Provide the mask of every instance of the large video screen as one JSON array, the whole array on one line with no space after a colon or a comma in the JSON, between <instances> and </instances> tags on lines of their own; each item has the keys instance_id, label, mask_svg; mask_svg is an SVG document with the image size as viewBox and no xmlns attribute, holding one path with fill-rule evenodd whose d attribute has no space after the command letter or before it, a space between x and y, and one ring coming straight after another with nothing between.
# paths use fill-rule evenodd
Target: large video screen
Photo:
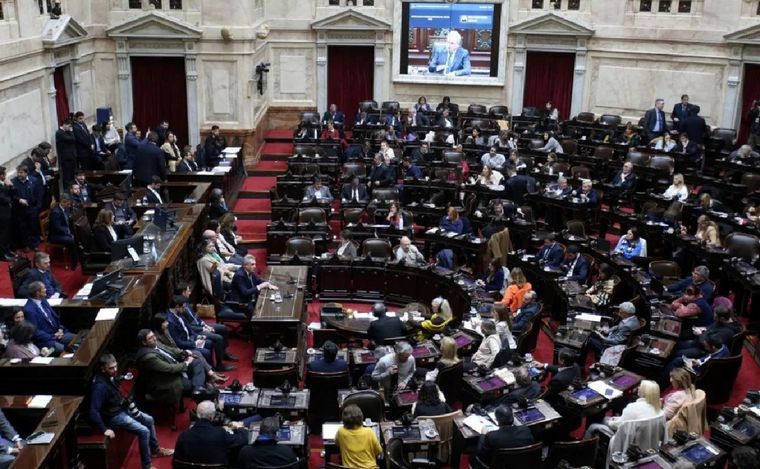
<instances>
[{"instance_id":1,"label":"large video screen","mask_svg":"<svg viewBox=\"0 0 760 469\"><path fill-rule=\"evenodd\" d=\"M400 70L401 75L440 77L455 80L464 78L493 77L498 76L498 42L501 4L484 3L436 3L404 2L402 12L402 30Z\"/></svg>"}]
</instances>

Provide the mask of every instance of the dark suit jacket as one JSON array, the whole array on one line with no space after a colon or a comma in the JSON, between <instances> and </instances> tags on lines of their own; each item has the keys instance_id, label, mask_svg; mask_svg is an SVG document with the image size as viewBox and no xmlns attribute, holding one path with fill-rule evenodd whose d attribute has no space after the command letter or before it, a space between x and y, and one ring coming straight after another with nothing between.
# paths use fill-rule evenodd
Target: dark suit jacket
<instances>
[{"instance_id":1,"label":"dark suit jacket","mask_svg":"<svg viewBox=\"0 0 760 469\"><path fill-rule=\"evenodd\" d=\"M472 468L485 468L490 467L492 455L495 450L501 449L516 448L529 445L534 443L534 438L529 428L524 426L508 426L506 427L500 427L499 430L492 431L480 437L476 453L476 461Z\"/></svg>"},{"instance_id":2,"label":"dark suit jacket","mask_svg":"<svg viewBox=\"0 0 760 469\"><path fill-rule=\"evenodd\" d=\"M455 119L450 116L447 118L444 118L442 115L437 122L437 126L444 128L449 128L454 129L456 126L456 119ZM446 124L447 119L451 122L451 127L447 127Z\"/></svg>"},{"instance_id":3,"label":"dark suit jacket","mask_svg":"<svg viewBox=\"0 0 760 469\"><path fill-rule=\"evenodd\" d=\"M622 170L617 173L611 182L611 185L618 187L623 190L630 190L634 188L636 184L636 178L635 174L631 173L621 185L621 180Z\"/></svg>"},{"instance_id":4,"label":"dark suit jacket","mask_svg":"<svg viewBox=\"0 0 760 469\"><path fill-rule=\"evenodd\" d=\"M27 272L23 280L22 285L19 290L19 297L24 298L28 298L28 287L32 282L39 281L45 284L48 298L55 293L62 293L62 289L60 283L56 280L51 271L42 272L36 268L30 268Z\"/></svg>"},{"instance_id":5,"label":"dark suit jacket","mask_svg":"<svg viewBox=\"0 0 760 469\"><path fill-rule=\"evenodd\" d=\"M682 108L682 103L679 102L674 105L673 110L671 114L671 118L678 118L679 122L673 121L675 128L680 131L682 130L682 126L684 119L695 114L696 110L696 106L690 103L687 104L685 109Z\"/></svg>"},{"instance_id":6,"label":"dark suit jacket","mask_svg":"<svg viewBox=\"0 0 760 469\"><path fill-rule=\"evenodd\" d=\"M536 258L540 261L546 261L547 264L553 267L559 267L562 261L563 255L564 257L564 252L562 248L557 242L549 245L544 245L539 251Z\"/></svg>"},{"instance_id":7,"label":"dark suit jacket","mask_svg":"<svg viewBox=\"0 0 760 469\"><path fill-rule=\"evenodd\" d=\"M348 183L343 185L340 196L342 200L352 200L352 190L353 192L352 184ZM357 190L359 201L366 201L370 198L366 187L364 184L358 184Z\"/></svg>"},{"instance_id":8,"label":"dark suit jacket","mask_svg":"<svg viewBox=\"0 0 760 469\"><path fill-rule=\"evenodd\" d=\"M186 350L192 350L196 348L194 340L195 342L196 335L188 322L185 322L184 319L178 318L173 312L168 312L167 315L168 327L168 331L178 348ZM181 324L184 321L187 328L187 333Z\"/></svg>"},{"instance_id":9,"label":"dark suit jacket","mask_svg":"<svg viewBox=\"0 0 760 469\"><path fill-rule=\"evenodd\" d=\"M197 420L189 429L180 434L176 441L174 458L178 460L200 464L229 464L230 450L246 445L248 436L247 429L243 428L237 430L230 434L221 426L214 425L209 420Z\"/></svg>"},{"instance_id":10,"label":"dark suit jacket","mask_svg":"<svg viewBox=\"0 0 760 469\"><path fill-rule=\"evenodd\" d=\"M378 344L382 344L385 339L402 336L406 334L406 331L404 325L398 317L393 317L385 316L371 322L367 332L368 338Z\"/></svg>"},{"instance_id":11,"label":"dark suit jacket","mask_svg":"<svg viewBox=\"0 0 760 469\"><path fill-rule=\"evenodd\" d=\"M161 198L161 200L149 189L146 188L145 195L148 204L153 204L166 203L168 202L165 197L161 190L157 191Z\"/></svg>"},{"instance_id":12,"label":"dark suit jacket","mask_svg":"<svg viewBox=\"0 0 760 469\"><path fill-rule=\"evenodd\" d=\"M545 397L547 400L556 398L559 393L567 389L576 379L580 377L580 370L577 364L573 364L572 366L561 369L556 365L549 365L545 368L553 375L547 387L547 391Z\"/></svg>"},{"instance_id":13,"label":"dark suit jacket","mask_svg":"<svg viewBox=\"0 0 760 469\"><path fill-rule=\"evenodd\" d=\"M259 291L257 286L264 281L254 274L249 278L243 267L240 267L234 274L231 284L231 288L228 297L229 301L241 303L251 303L257 296Z\"/></svg>"},{"instance_id":14,"label":"dark suit jacket","mask_svg":"<svg viewBox=\"0 0 760 469\"><path fill-rule=\"evenodd\" d=\"M334 125L340 125L342 126L345 122L345 117L343 113L337 110L334 114L328 111L323 114L322 120L323 124L333 120Z\"/></svg>"},{"instance_id":15,"label":"dark suit jacket","mask_svg":"<svg viewBox=\"0 0 760 469\"><path fill-rule=\"evenodd\" d=\"M694 162L700 158L701 154L699 147L693 140L689 140L685 148L683 146L679 141L676 152L683 153L690 161Z\"/></svg>"},{"instance_id":16,"label":"dark suit jacket","mask_svg":"<svg viewBox=\"0 0 760 469\"><path fill-rule=\"evenodd\" d=\"M28 176L26 182L21 182L17 176L12 179L14 190L13 200L17 203L16 208L19 214L29 214L38 210L39 210L41 203L39 191L36 188L39 184L32 178ZM25 207L18 203L19 199L24 199L28 202L28 206Z\"/></svg>"},{"instance_id":17,"label":"dark suit jacket","mask_svg":"<svg viewBox=\"0 0 760 469\"><path fill-rule=\"evenodd\" d=\"M173 357L173 362L155 349L143 346L138 349L135 357L140 373L139 381L143 392L150 394L153 399L161 403L177 402L182 394L183 388L182 375L188 371L188 365L184 362L184 358L178 349L171 349L159 343L159 347Z\"/></svg>"},{"instance_id":18,"label":"dark suit jacket","mask_svg":"<svg viewBox=\"0 0 760 469\"><path fill-rule=\"evenodd\" d=\"M66 132L59 128L55 134L56 152L60 161L65 162L75 162L77 157L76 138L73 131L69 132Z\"/></svg>"},{"instance_id":19,"label":"dark suit jacket","mask_svg":"<svg viewBox=\"0 0 760 469\"><path fill-rule=\"evenodd\" d=\"M341 372L347 370L348 365L344 360L340 358L336 358L334 361L329 363L324 360L324 358L322 358L312 362L308 364L308 369L311 371L325 373L332 373Z\"/></svg>"},{"instance_id":20,"label":"dark suit jacket","mask_svg":"<svg viewBox=\"0 0 760 469\"><path fill-rule=\"evenodd\" d=\"M505 183L505 189L508 193L508 197L515 202L516 205L522 205L524 201L524 197L526 193L536 192L536 180L531 176L516 174L516 175L508 178Z\"/></svg>"},{"instance_id":21,"label":"dark suit jacket","mask_svg":"<svg viewBox=\"0 0 760 469\"><path fill-rule=\"evenodd\" d=\"M136 181L145 185L151 183L153 176L158 176L162 180L166 180L167 176L165 157L159 147L154 144L146 141L139 146L135 159L135 164L133 170L133 176Z\"/></svg>"},{"instance_id":22,"label":"dark suit jacket","mask_svg":"<svg viewBox=\"0 0 760 469\"><path fill-rule=\"evenodd\" d=\"M177 173L181 173L194 172L198 171L198 166L195 161L189 162L184 159L178 163L176 170Z\"/></svg>"},{"instance_id":23,"label":"dark suit jacket","mask_svg":"<svg viewBox=\"0 0 760 469\"><path fill-rule=\"evenodd\" d=\"M236 467L243 469L257 469L260 467L282 467L292 463L292 468L296 469L297 456L289 446L277 444L276 440L262 440L258 439L253 444L243 447L239 453Z\"/></svg>"},{"instance_id":24,"label":"dark suit jacket","mask_svg":"<svg viewBox=\"0 0 760 469\"><path fill-rule=\"evenodd\" d=\"M514 319L512 330L515 334L524 332L524 330L529 322L541 309L541 303L535 301L528 304L524 304L519 310L519 314Z\"/></svg>"},{"instance_id":25,"label":"dark suit jacket","mask_svg":"<svg viewBox=\"0 0 760 469\"><path fill-rule=\"evenodd\" d=\"M73 123L72 127L76 143L76 151L77 157L80 163L82 162L89 161L92 157L93 152L91 147L94 143L92 136L83 124Z\"/></svg>"},{"instance_id":26,"label":"dark suit jacket","mask_svg":"<svg viewBox=\"0 0 760 469\"><path fill-rule=\"evenodd\" d=\"M60 318L57 312L50 308L49 318L43 314L33 300L29 299L23 308L24 313L26 320L30 322L36 326L36 330L33 337L34 344L41 348L47 346L49 346L57 341L54 335L59 329L63 329L66 333L66 327L60 322ZM47 299L42 301L47 304Z\"/></svg>"},{"instance_id":27,"label":"dark suit jacket","mask_svg":"<svg viewBox=\"0 0 760 469\"><path fill-rule=\"evenodd\" d=\"M384 187L389 186L395 182L395 174L394 169L390 168L384 164L378 166L373 166L369 176L369 180L373 182L373 187Z\"/></svg>"},{"instance_id":28,"label":"dark suit jacket","mask_svg":"<svg viewBox=\"0 0 760 469\"><path fill-rule=\"evenodd\" d=\"M644 128L647 133L650 134L654 133L654 128L656 124L657 120L657 113L661 114L660 115L661 128L657 133L661 134L666 131L666 127L665 114L663 111L659 111L655 108L652 108L645 112L644 121Z\"/></svg>"},{"instance_id":29,"label":"dark suit jacket","mask_svg":"<svg viewBox=\"0 0 760 469\"><path fill-rule=\"evenodd\" d=\"M56 243L60 242L65 244L74 241L72 232L68 222L68 218L64 214L61 206L55 206L50 212L48 230L49 228L48 236L51 242Z\"/></svg>"},{"instance_id":30,"label":"dark suit jacket","mask_svg":"<svg viewBox=\"0 0 760 469\"><path fill-rule=\"evenodd\" d=\"M588 277L589 269L589 265L587 259L582 255L578 254L578 257L573 269L570 277L566 277L570 280L576 281L581 283L585 283ZM562 262L563 267L569 269L573 261L567 260L567 259Z\"/></svg>"},{"instance_id":31,"label":"dark suit jacket","mask_svg":"<svg viewBox=\"0 0 760 469\"><path fill-rule=\"evenodd\" d=\"M101 252L111 252L114 239L113 240L109 231L106 226L100 225L93 227L92 231L95 250Z\"/></svg>"},{"instance_id":32,"label":"dark suit jacket","mask_svg":"<svg viewBox=\"0 0 760 469\"><path fill-rule=\"evenodd\" d=\"M599 201L598 193L593 189L591 189L587 195L586 193L586 198L587 196L588 200L585 204L589 207L595 207L598 205ZM581 189L577 191L579 198L582 193Z\"/></svg>"},{"instance_id":33,"label":"dark suit jacket","mask_svg":"<svg viewBox=\"0 0 760 469\"><path fill-rule=\"evenodd\" d=\"M123 162L123 169L130 169L134 168L135 161L141 142L135 134L127 132L124 138L125 155L124 158L120 158L120 163Z\"/></svg>"}]
</instances>

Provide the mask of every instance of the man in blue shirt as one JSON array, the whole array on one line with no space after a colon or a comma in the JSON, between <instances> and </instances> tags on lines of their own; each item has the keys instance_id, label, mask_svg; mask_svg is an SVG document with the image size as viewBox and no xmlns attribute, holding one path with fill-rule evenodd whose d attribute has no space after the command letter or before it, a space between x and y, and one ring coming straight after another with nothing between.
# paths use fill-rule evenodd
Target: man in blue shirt
<instances>
[{"instance_id":1,"label":"man in blue shirt","mask_svg":"<svg viewBox=\"0 0 760 469\"><path fill-rule=\"evenodd\" d=\"M714 286L709 280L710 273L709 268L703 265L701 265L694 268L691 276L682 279L666 287L666 290L674 295L681 296L687 287L694 285L700 289L704 298L708 301L712 299L714 291Z\"/></svg>"},{"instance_id":2,"label":"man in blue shirt","mask_svg":"<svg viewBox=\"0 0 760 469\"><path fill-rule=\"evenodd\" d=\"M447 35L446 40L446 45L434 47L432 55L428 65L428 71L432 73L439 73L450 77L471 75L471 69L469 52L462 47L462 37L460 33L452 29Z\"/></svg>"}]
</instances>

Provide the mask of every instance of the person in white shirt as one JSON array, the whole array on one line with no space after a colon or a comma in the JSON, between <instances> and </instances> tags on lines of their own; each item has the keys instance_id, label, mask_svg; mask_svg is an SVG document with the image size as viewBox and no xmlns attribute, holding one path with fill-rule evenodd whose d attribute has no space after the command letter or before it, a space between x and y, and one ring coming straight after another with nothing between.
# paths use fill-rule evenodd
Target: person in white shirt
<instances>
[{"instance_id":1,"label":"person in white shirt","mask_svg":"<svg viewBox=\"0 0 760 469\"><path fill-rule=\"evenodd\" d=\"M493 170L489 166L484 166L481 173L476 182L487 186L490 188L494 188L499 187L503 179L503 175L499 171Z\"/></svg>"},{"instance_id":2,"label":"person in white shirt","mask_svg":"<svg viewBox=\"0 0 760 469\"><path fill-rule=\"evenodd\" d=\"M635 401L628 404L623 410L620 416L605 417L604 423L596 423L589 426L584 436L585 439L592 438L597 431L612 436L623 422L635 420L641 420L656 417L663 413L660 398L660 390L659 386L656 382L648 380L642 380L639 386L638 394L639 398Z\"/></svg>"},{"instance_id":3,"label":"person in white shirt","mask_svg":"<svg viewBox=\"0 0 760 469\"><path fill-rule=\"evenodd\" d=\"M416 246L413 245L409 237L403 236L400 241L400 244L395 253L396 260L410 266L425 264L425 259Z\"/></svg>"},{"instance_id":4,"label":"person in white shirt","mask_svg":"<svg viewBox=\"0 0 760 469\"><path fill-rule=\"evenodd\" d=\"M683 175L679 173L674 175L672 184L668 188L663 194L663 197L667 199L673 200L675 199L681 202L685 202L688 197L689 193L688 188L685 184Z\"/></svg>"},{"instance_id":5,"label":"person in white shirt","mask_svg":"<svg viewBox=\"0 0 760 469\"><path fill-rule=\"evenodd\" d=\"M481 160L482 165L490 168L494 170L501 169L503 168L506 161L505 155L497 153L497 147L494 145L490 147L489 152L482 155Z\"/></svg>"},{"instance_id":6,"label":"person in white shirt","mask_svg":"<svg viewBox=\"0 0 760 469\"><path fill-rule=\"evenodd\" d=\"M395 159L395 152L390 147L387 141L383 140L380 144L380 149L379 153L383 155L384 159L386 158L390 160L390 161L394 161Z\"/></svg>"}]
</instances>

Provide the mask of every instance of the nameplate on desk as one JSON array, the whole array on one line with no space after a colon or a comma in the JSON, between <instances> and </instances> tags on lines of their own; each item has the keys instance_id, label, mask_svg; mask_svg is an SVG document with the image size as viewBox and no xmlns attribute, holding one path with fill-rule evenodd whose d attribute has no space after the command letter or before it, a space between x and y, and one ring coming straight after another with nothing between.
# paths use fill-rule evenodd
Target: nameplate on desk
<instances>
[{"instance_id":1,"label":"nameplate on desk","mask_svg":"<svg viewBox=\"0 0 760 469\"><path fill-rule=\"evenodd\" d=\"M295 407L296 403L296 396L290 396L274 395L270 396L269 403L270 406L293 407Z\"/></svg>"},{"instance_id":2,"label":"nameplate on desk","mask_svg":"<svg viewBox=\"0 0 760 469\"><path fill-rule=\"evenodd\" d=\"M36 395L31 398L27 404L27 407L34 408L45 408L49 404L52 399L52 395Z\"/></svg>"},{"instance_id":3,"label":"nameplate on desk","mask_svg":"<svg viewBox=\"0 0 760 469\"><path fill-rule=\"evenodd\" d=\"M39 356L30 360L30 364L38 364L47 365L53 362L54 358L52 357L45 357Z\"/></svg>"},{"instance_id":4,"label":"nameplate on desk","mask_svg":"<svg viewBox=\"0 0 760 469\"><path fill-rule=\"evenodd\" d=\"M239 153L242 148L243 147L226 147L223 151L223 153L228 154L235 154Z\"/></svg>"},{"instance_id":5,"label":"nameplate on desk","mask_svg":"<svg viewBox=\"0 0 760 469\"><path fill-rule=\"evenodd\" d=\"M115 320L119 310L118 308L101 308L98 312L96 316L95 321L100 321Z\"/></svg>"},{"instance_id":6,"label":"nameplate on desk","mask_svg":"<svg viewBox=\"0 0 760 469\"><path fill-rule=\"evenodd\" d=\"M287 356L287 352L277 352L271 351L273 352L265 352L264 355L264 360L267 361L276 361L285 360Z\"/></svg>"}]
</instances>

